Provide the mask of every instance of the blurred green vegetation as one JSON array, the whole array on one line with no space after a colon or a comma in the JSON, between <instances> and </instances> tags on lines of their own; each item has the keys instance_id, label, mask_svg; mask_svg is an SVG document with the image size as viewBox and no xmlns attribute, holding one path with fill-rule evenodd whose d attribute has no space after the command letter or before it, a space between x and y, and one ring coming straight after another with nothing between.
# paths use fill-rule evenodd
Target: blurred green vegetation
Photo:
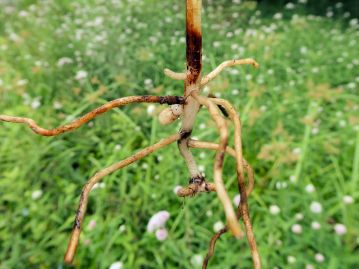
<instances>
[{"instance_id":1,"label":"blurred green vegetation","mask_svg":"<svg viewBox=\"0 0 359 269\"><path fill-rule=\"evenodd\" d=\"M251 214L257 239L265 268L321 268L357 268L359 263L358 192L359 174L359 93L358 20L336 5L326 7L330 12L313 15L310 6L303 2L273 6L244 1L205 1L203 17L203 73L208 72L227 59L253 57L262 65L258 71L248 67L232 68L213 81L207 90L234 103L242 118L245 157L256 171L256 187L250 199ZM64 1L4 1L0 2L0 113L34 118L41 125L50 128L69 121L112 99L128 95L153 94L182 94L183 84L164 77L162 69L185 70L184 1L122 1L118 0ZM24 125L0 123L0 268L66 268L62 261L82 186L97 171L178 130L179 123L161 128L148 105L132 105L108 113L74 132L51 138L37 136ZM201 268L195 262L205 255L214 224L225 219L223 211L215 194L201 195L192 199L179 199L173 192L174 186L187 184L188 174L175 144L157 153L105 178L102 184L92 192L80 244L74 264L75 268L107 268L116 261L122 261L125 268ZM227 233L217 244L216 253L208 268L251 268L250 252L245 240L236 240ZM146 232L146 225L151 216L159 210L168 210L171 216L167 226L170 236L163 242L157 241L154 235ZM218 136L207 112L201 111L193 135L199 139L217 141ZM224 177L231 196L236 194L235 162L228 157L225 161ZM213 152L192 150L209 180L212 178ZM343 236L335 232L336 224L345 224L346 232ZM302 233L292 227L295 223L300 225ZM315 258L318 253L324 255L324 261Z\"/></svg>"}]
</instances>

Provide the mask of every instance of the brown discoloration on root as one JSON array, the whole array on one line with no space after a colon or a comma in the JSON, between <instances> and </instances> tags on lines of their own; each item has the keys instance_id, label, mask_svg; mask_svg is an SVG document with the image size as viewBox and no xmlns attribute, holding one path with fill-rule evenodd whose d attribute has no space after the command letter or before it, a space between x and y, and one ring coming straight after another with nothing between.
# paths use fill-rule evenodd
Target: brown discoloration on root
<instances>
[{"instance_id":1,"label":"brown discoloration on root","mask_svg":"<svg viewBox=\"0 0 359 269\"><path fill-rule=\"evenodd\" d=\"M224 158L225 154L222 150L217 156L216 160L217 158L216 167L217 169L223 166Z\"/></svg>"},{"instance_id":2,"label":"brown discoloration on root","mask_svg":"<svg viewBox=\"0 0 359 269\"><path fill-rule=\"evenodd\" d=\"M17 123L25 123L36 133L43 136L55 136L67 132L71 131L78 128L96 117L114 108L120 107L128 104L135 103L147 103L174 104L184 104L184 98L177 96L130 96L117 99L109 102L97 108L81 117L66 125L58 127L54 129L49 130L41 127L33 120L29 118L8 116L4 115L0 115L0 121L10 122Z\"/></svg>"}]
</instances>

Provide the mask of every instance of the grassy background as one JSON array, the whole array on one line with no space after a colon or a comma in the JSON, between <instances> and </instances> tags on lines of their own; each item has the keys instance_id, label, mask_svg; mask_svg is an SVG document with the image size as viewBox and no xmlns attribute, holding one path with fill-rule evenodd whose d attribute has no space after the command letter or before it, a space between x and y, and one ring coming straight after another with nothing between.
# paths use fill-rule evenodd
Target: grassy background
<instances>
[{"instance_id":1,"label":"grassy background","mask_svg":"<svg viewBox=\"0 0 359 269\"><path fill-rule=\"evenodd\" d=\"M205 74L225 59L253 57L261 64L260 70L244 67L230 69L210 84L209 91L233 102L242 117L245 156L255 169L256 185L250 201L254 229L265 268L305 268L309 263L318 268L359 268L358 188L359 180L359 85L358 22L339 5L329 7L321 16L309 15L304 3L277 7L257 6L255 2L205 1L203 20L203 61ZM23 0L19 1L0 1L0 113L30 117L49 128L68 122L108 100L128 95L149 94L183 94L183 84L164 77L162 69L183 70L185 66L184 1L134 1L106 0L48 1ZM62 261L82 186L95 172L178 130L179 124L163 128L147 111L148 105L132 105L108 113L76 131L53 138L38 137L25 126L6 123L0 123L0 268L66 268ZM200 268L195 263L196 257L205 255L214 223L224 219L223 211L214 193L184 200L177 198L173 192L174 186L187 184L187 171L175 144L157 153L104 179L104 184L92 192L80 244L74 264L76 268L108 268L114 261L122 261L125 268ZM245 241L238 241L227 234L218 242L215 256L209 268L251 268L249 249ZM162 243L145 230L150 217L159 210L167 210L172 214L168 223L169 237ZM207 112L201 111L193 135L200 139L218 141L218 136ZM207 177L212 179L213 152L192 150ZM234 161L228 157L225 162L224 177L231 196L236 194ZM333 228L336 223L343 223L348 230L344 236L337 235ZM309 208L313 201L319 202L324 210L316 215ZM296 223L302 226L302 234L292 233L291 226ZM324 255L325 261L320 264L313 258L317 252ZM277 205L281 212L276 215L270 213L270 205ZM87 77L81 80L75 79L79 71L87 71ZM351 204L343 203L344 195L350 195L355 201ZM311 228L313 220L321 224L319 231ZM63 57L71 59L72 63L61 66ZM88 227L89 221L97 222L93 230ZM315 188L314 192L305 191L311 183Z\"/></svg>"}]
</instances>

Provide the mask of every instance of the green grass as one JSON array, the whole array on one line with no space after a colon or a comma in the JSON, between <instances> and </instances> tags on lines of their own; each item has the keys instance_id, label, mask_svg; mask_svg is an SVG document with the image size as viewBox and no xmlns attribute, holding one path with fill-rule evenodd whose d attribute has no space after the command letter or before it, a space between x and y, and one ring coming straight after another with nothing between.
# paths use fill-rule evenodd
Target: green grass
<instances>
[{"instance_id":1,"label":"green grass","mask_svg":"<svg viewBox=\"0 0 359 269\"><path fill-rule=\"evenodd\" d=\"M255 169L256 177L255 189L250 198L251 215L257 240L265 268L304 268L308 263L320 268L357 268L359 261L359 205L359 85L358 24L334 8L334 18L309 16L301 3L292 10L270 10L247 2L237 5L222 1L206 1L203 17L203 68L205 74L225 59L253 57L262 65L258 71L248 67L232 68L210 84L210 91L232 101L242 116L245 157ZM43 1L0 1L0 113L30 117L47 127L54 127L77 117L108 100L128 95L149 94L183 94L183 84L164 77L162 69L184 70L185 64L184 19L184 1ZM0 125L0 268L66 268L62 261L82 186L95 172L178 130L179 124L163 128L147 111L147 105L132 105L109 113L76 131L53 138L38 137L25 126L6 123ZM189 176L175 144L143 160L105 178L105 186L92 192L80 244L75 261L75 268L108 268L114 261L122 261L125 268L200 268L190 263L196 255L205 255L214 223L225 220L223 211L215 194L201 195L195 198L182 200L174 196L173 187L187 184ZM208 268L251 268L250 252L245 240L238 241L227 234L218 242L215 255ZM171 214L167 227L170 236L163 242L156 241L155 236L146 232L146 225L150 217L159 210L168 210ZM200 139L218 141L218 136L207 112L203 111L199 115L194 136ZM225 162L224 177L231 196L236 194L235 163L228 157ZM207 178L211 180L214 153L193 150L197 160L204 167ZM343 237L336 234L333 227L337 223L345 224L347 232ZM323 206L320 214L311 213L310 205L315 200ZM80 69L89 73L86 79L78 81L74 78ZM296 222L302 226L302 234L292 233L291 228ZM282 209L278 215L272 215L268 209L273 204ZM74 62L60 67L57 62L65 56ZM313 258L317 252L325 256L324 262L319 263ZM349 194L355 201L346 205L342 198ZM313 220L321 224L319 231L311 228ZM97 221L94 230L86 228L91 220ZM305 189L311 183L316 190L309 194ZM43 193L38 199L31 198L38 189ZM271 12L282 13L282 19L275 19ZM289 255L297 260L288 264Z\"/></svg>"}]
</instances>

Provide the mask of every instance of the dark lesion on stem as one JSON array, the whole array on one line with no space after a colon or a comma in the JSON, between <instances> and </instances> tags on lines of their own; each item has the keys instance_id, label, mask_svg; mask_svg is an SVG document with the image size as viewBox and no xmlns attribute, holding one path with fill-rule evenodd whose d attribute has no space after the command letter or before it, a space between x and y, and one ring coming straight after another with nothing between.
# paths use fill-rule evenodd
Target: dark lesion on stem
<instances>
[{"instance_id":1,"label":"dark lesion on stem","mask_svg":"<svg viewBox=\"0 0 359 269\"><path fill-rule=\"evenodd\" d=\"M190 178L189 183L190 184L196 184L201 185L204 181L205 183L205 179L202 175L198 175L198 176Z\"/></svg>"},{"instance_id":2,"label":"dark lesion on stem","mask_svg":"<svg viewBox=\"0 0 359 269\"><path fill-rule=\"evenodd\" d=\"M79 210L76 214L76 216L73 227L75 229L79 229L80 231L81 227L81 222L79 218L80 211L79 213Z\"/></svg>"},{"instance_id":3,"label":"dark lesion on stem","mask_svg":"<svg viewBox=\"0 0 359 269\"><path fill-rule=\"evenodd\" d=\"M186 3L186 48L187 70L187 83L192 84L196 83L200 76L202 65L201 59L202 57L202 42L201 19L201 3L195 3L191 0L187 0Z\"/></svg>"},{"instance_id":4,"label":"dark lesion on stem","mask_svg":"<svg viewBox=\"0 0 359 269\"><path fill-rule=\"evenodd\" d=\"M187 34L186 32L187 38L186 37L187 45L187 49L186 53L187 63L187 70L188 72L187 77L187 81L190 85L191 84L195 83L198 79L200 75L202 66L201 60L202 48L202 37L201 33L190 27L187 27Z\"/></svg>"},{"instance_id":5,"label":"dark lesion on stem","mask_svg":"<svg viewBox=\"0 0 359 269\"><path fill-rule=\"evenodd\" d=\"M210 182L207 182L205 178L201 175L199 175L189 179L189 185L185 187L180 189L176 194L180 197L188 197L186 196L192 197L199 193L206 192L204 193L214 192L216 191L215 184Z\"/></svg>"},{"instance_id":6,"label":"dark lesion on stem","mask_svg":"<svg viewBox=\"0 0 359 269\"><path fill-rule=\"evenodd\" d=\"M177 104L185 104L185 98L181 96L159 96L159 103L162 104L166 104L170 105Z\"/></svg>"},{"instance_id":7,"label":"dark lesion on stem","mask_svg":"<svg viewBox=\"0 0 359 269\"><path fill-rule=\"evenodd\" d=\"M180 130L180 140L178 140L178 144L179 143L183 140L189 139L192 133L192 130Z\"/></svg>"}]
</instances>

